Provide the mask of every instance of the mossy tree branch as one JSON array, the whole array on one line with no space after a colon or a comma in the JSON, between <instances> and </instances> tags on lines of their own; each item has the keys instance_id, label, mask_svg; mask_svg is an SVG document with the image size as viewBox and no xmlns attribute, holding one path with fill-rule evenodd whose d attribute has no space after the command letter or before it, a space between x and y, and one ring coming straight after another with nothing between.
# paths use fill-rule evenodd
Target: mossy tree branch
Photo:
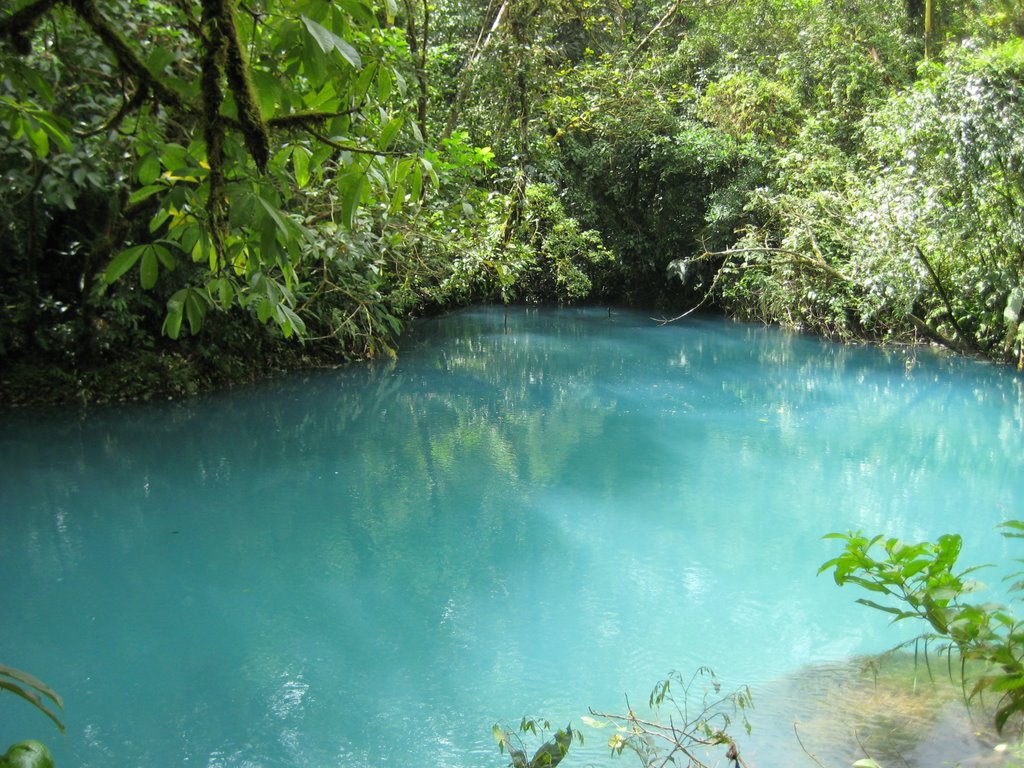
<instances>
[{"instance_id":1,"label":"mossy tree branch","mask_svg":"<svg viewBox=\"0 0 1024 768\"><path fill-rule=\"evenodd\" d=\"M251 79L249 67L244 57L238 34L234 11L230 0L220 0L215 4L219 13L218 21L224 43L226 78L235 99L239 120L247 149L261 172L265 172L269 156L269 139L268 130L262 116Z\"/></svg>"},{"instance_id":2,"label":"mossy tree branch","mask_svg":"<svg viewBox=\"0 0 1024 768\"><path fill-rule=\"evenodd\" d=\"M158 101L182 112L195 114L201 111L176 91L151 74L144 61L100 11L95 0L67 0L68 4L99 38L114 55L121 70L145 84Z\"/></svg>"},{"instance_id":3,"label":"mossy tree branch","mask_svg":"<svg viewBox=\"0 0 1024 768\"><path fill-rule=\"evenodd\" d=\"M37 0L0 20L0 38L8 38L18 53L22 55L28 55L31 51L31 43L28 35L39 19L52 9L61 0Z\"/></svg>"}]
</instances>

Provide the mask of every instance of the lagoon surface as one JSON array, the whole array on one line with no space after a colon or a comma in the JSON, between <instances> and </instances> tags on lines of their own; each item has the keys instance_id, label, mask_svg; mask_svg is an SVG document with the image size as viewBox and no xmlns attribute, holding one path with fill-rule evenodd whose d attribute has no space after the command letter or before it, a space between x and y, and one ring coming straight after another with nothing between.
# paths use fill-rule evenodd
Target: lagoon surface
<instances>
[{"instance_id":1,"label":"lagoon surface","mask_svg":"<svg viewBox=\"0 0 1024 768\"><path fill-rule=\"evenodd\" d=\"M965 536L964 565L1023 557L1022 545L998 536L997 523L1024 515L1024 380L1011 370L920 350L841 347L776 330L700 318L660 327L645 313L592 309L509 309L484 307L421 322L404 338L399 359L294 375L183 401L77 409L15 410L0 414L0 571L5 619L0 625L0 663L31 671L65 698L63 737L38 711L11 695L0 695L0 747L28 737L47 741L60 768L504 766L490 729L531 715L581 727L587 739L562 765L639 766L635 757L608 758L605 733L581 725L588 708L622 712L626 696L638 706L669 671L713 667L725 689L748 684L754 697L750 736L739 726L734 733L748 765L764 768L815 765L794 740L794 722L826 766L849 766L857 741L816 721L829 674L853 657L884 650L909 635L854 600L864 595L816 573L840 548L822 534L857 529L919 540L956 530Z\"/></svg>"}]
</instances>

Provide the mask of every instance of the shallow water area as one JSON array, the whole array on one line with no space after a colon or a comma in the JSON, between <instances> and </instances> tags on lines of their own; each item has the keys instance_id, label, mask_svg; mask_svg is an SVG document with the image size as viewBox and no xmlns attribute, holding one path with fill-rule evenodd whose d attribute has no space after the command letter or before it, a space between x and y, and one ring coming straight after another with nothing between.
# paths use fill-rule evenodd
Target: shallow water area
<instances>
[{"instance_id":1,"label":"shallow water area","mask_svg":"<svg viewBox=\"0 0 1024 768\"><path fill-rule=\"evenodd\" d=\"M956 530L965 536L964 563L1007 563L1022 553L995 531L999 521L1024 515L1024 397L1021 377L1009 370L923 351L841 347L771 329L700 319L662 327L639 312L483 307L420 323L406 336L399 359L303 374L187 401L75 410L15 411L0 414L0 570L8 619L0 628L0 662L32 672L64 695L67 736L60 736L42 715L12 696L0 697L0 742L39 737L50 745L60 766L330 766L443 765L460 768L506 765L490 734L494 722L517 724L524 714L576 725L589 708L621 712L626 697L641 703L668 671L713 667L725 687L750 685L754 696L753 731L735 734L744 754L760 768L813 765L793 738L793 725L822 686L799 690L807 669L841 669L848 658L883 651L907 636L816 569L839 549L822 534L856 528L919 540ZM636 764L606 755L606 733L584 729L587 744L571 753L565 765ZM846 744L814 746L826 766L849 765Z\"/></svg>"}]
</instances>

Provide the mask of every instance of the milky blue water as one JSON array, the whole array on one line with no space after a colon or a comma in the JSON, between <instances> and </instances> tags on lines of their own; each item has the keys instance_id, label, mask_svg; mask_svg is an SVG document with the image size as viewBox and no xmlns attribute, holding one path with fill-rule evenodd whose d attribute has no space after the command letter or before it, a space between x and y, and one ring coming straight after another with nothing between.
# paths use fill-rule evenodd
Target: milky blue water
<instances>
[{"instance_id":1,"label":"milky blue water","mask_svg":"<svg viewBox=\"0 0 1024 768\"><path fill-rule=\"evenodd\" d=\"M762 767L804 764L790 742L797 703L787 682L853 655L884 650L904 636L816 569L839 549L822 534L856 528L919 540L955 530L966 536L965 563L1004 562L1020 553L994 530L999 521L1024 516L1024 398L1021 377L1010 370L924 352L841 347L771 329L701 319L660 327L644 313L511 308L506 325L502 308L480 308L421 323L405 338L399 359L296 375L180 402L0 413L0 582L3 586L0 662L31 671L64 695L66 736L22 700L0 694L0 747L27 737L48 742L60 768L199 766L503 766L490 727L533 715L579 725L588 708L623 711L625 696L640 703L669 671L711 666L727 686L750 684L756 703L752 735L737 734L749 762ZM638 765L626 755L610 764L596 730L564 765Z\"/></svg>"}]
</instances>

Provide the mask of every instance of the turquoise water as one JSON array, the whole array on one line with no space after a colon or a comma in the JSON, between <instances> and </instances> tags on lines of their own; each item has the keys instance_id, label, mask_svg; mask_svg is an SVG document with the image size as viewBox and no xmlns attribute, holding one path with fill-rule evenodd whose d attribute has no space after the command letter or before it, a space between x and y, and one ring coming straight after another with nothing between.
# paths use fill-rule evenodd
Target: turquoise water
<instances>
[{"instance_id":1,"label":"turquoise water","mask_svg":"<svg viewBox=\"0 0 1024 768\"><path fill-rule=\"evenodd\" d=\"M502 308L478 308L422 323L407 337L398 360L298 375L185 401L79 410L15 411L0 415L0 578L5 587L0 662L34 672L65 696L66 737L23 701L0 695L0 746L32 736L50 743L60 768L151 766L503 766L490 727L532 715L579 724L588 707L622 712L625 698L644 703L653 685L670 671L712 666L726 686L749 684L754 693L753 732L736 734L749 762L762 768L803 764L793 745L794 679L855 654L885 650L902 636L816 569L839 550L821 534L853 528L922 540L955 529L967 538L965 562L1002 562L1021 553L994 531L998 521L1024 516L1024 395L1021 376L992 366L920 352L840 347L769 329L701 319L661 328L643 313L512 308L505 333ZM638 765L626 756L609 763L596 730L564 765Z\"/></svg>"}]
</instances>

